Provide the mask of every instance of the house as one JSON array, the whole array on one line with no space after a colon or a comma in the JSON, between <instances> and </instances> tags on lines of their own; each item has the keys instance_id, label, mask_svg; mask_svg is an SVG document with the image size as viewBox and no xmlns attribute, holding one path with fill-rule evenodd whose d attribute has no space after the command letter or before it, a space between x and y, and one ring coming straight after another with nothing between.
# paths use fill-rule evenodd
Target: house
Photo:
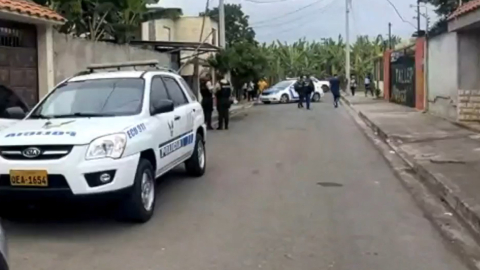
<instances>
[{"instance_id":1,"label":"house","mask_svg":"<svg viewBox=\"0 0 480 270\"><path fill-rule=\"evenodd\" d=\"M144 41L159 41L175 43L181 43L188 45L203 43L203 47L218 48L219 44L218 24L219 23L209 17L197 16L186 16L173 19L162 19L149 21L142 24L141 39ZM197 54L200 59L206 60L213 52L206 50L181 50L179 55L180 61L180 65L183 66L181 73L184 76L192 76L194 72L194 65L189 63ZM200 73L202 73L202 69L208 68L205 63L200 69ZM202 24L203 26L203 33L202 30Z\"/></svg>"},{"instance_id":2,"label":"house","mask_svg":"<svg viewBox=\"0 0 480 270\"><path fill-rule=\"evenodd\" d=\"M31 106L38 102L39 98L46 94L54 85L53 59L52 40L52 30L54 25L62 25L66 20L60 15L48 8L26 0L0 0L0 85L12 90L15 93L26 103Z\"/></svg>"}]
</instances>

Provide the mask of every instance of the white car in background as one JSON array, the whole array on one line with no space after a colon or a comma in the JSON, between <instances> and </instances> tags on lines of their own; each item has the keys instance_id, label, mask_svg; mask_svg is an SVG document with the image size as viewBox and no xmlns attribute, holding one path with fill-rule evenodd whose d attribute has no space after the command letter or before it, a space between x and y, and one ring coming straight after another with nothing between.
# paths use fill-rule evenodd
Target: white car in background
<instances>
[{"instance_id":1,"label":"white car in background","mask_svg":"<svg viewBox=\"0 0 480 270\"><path fill-rule=\"evenodd\" d=\"M281 81L269 88L262 92L260 96L260 100L265 104L274 103L288 103L294 101L298 101L299 97L298 93L294 89L294 85L297 79L293 78L288 78L287 80ZM312 94L311 99L314 102L319 102L324 95L324 92L329 91L330 85L328 81L320 81L316 78L312 78L315 86L315 90Z\"/></svg>"}]
</instances>

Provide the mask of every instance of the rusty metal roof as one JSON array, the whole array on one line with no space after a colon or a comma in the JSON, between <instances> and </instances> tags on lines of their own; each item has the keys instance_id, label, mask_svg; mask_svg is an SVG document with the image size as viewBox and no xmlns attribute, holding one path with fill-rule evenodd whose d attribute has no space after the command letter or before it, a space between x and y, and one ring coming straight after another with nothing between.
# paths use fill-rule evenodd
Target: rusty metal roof
<instances>
[{"instance_id":1,"label":"rusty metal roof","mask_svg":"<svg viewBox=\"0 0 480 270\"><path fill-rule=\"evenodd\" d=\"M448 16L448 20L451 20L468 13L478 9L479 7L480 9L480 0L473 0L463 4L459 7L451 14Z\"/></svg>"},{"instance_id":2,"label":"rusty metal roof","mask_svg":"<svg viewBox=\"0 0 480 270\"><path fill-rule=\"evenodd\" d=\"M20 14L25 15L36 18L39 18L51 21L60 22L65 22L66 20L65 18L56 12L49 8L35 3L31 1L23 0L0 0L0 11L6 11Z\"/></svg>"}]
</instances>

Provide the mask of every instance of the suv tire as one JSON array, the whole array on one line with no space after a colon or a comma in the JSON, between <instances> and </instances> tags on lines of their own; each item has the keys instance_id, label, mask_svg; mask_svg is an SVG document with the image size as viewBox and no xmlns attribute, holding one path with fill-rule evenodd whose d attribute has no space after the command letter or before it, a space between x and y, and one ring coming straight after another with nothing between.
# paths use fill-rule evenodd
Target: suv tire
<instances>
[{"instance_id":1,"label":"suv tire","mask_svg":"<svg viewBox=\"0 0 480 270\"><path fill-rule=\"evenodd\" d=\"M203 175L205 172L207 159L206 161L206 158L205 143L203 139L203 136L199 133L196 134L196 139L193 153L191 157L187 160L185 162L185 168L188 174L195 177L199 177Z\"/></svg>"},{"instance_id":2,"label":"suv tire","mask_svg":"<svg viewBox=\"0 0 480 270\"><path fill-rule=\"evenodd\" d=\"M154 212L156 199L155 184L155 175L153 171L153 167L148 159L140 159L135 176L133 188L121 206L120 211L121 219L138 223L145 223L152 217Z\"/></svg>"}]
</instances>

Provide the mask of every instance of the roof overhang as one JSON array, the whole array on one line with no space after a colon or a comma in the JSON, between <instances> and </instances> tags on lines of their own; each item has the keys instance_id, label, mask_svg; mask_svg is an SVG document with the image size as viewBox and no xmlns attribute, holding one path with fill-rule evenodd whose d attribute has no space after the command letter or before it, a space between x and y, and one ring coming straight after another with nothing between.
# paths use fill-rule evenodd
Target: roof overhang
<instances>
[{"instance_id":1,"label":"roof overhang","mask_svg":"<svg viewBox=\"0 0 480 270\"><path fill-rule=\"evenodd\" d=\"M468 2L461 6L451 14L448 18L448 31L450 32L468 30L478 28L480 27L480 0L474 0L469 2Z\"/></svg>"},{"instance_id":2,"label":"roof overhang","mask_svg":"<svg viewBox=\"0 0 480 270\"><path fill-rule=\"evenodd\" d=\"M40 25L62 25L66 22L64 21L52 20L44 18L31 16L31 15L21 13L12 11L2 10L0 8L0 19L7 20L24 23Z\"/></svg>"},{"instance_id":3,"label":"roof overhang","mask_svg":"<svg viewBox=\"0 0 480 270\"><path fill-rule=\"evenodd\" d=\"M222 48L207 43L193 42L185 42L163 41L130 41L130 45L146 46L150 46L159 51L166 52L186 51L209 52L218 52Z\"/></svg>"}]
</instances>

